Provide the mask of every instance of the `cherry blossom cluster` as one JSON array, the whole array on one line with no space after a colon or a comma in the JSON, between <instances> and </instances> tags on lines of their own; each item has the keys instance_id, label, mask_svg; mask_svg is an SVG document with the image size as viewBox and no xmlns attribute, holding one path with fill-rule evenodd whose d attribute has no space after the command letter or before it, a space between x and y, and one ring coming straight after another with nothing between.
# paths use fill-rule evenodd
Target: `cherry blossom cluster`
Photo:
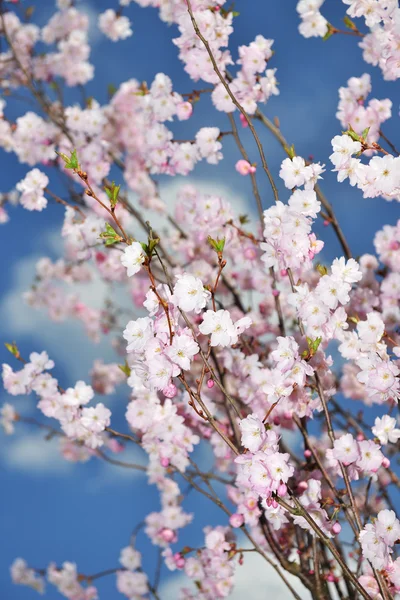
<instances>
[{"instance_id":1,"label":"cherry blossom cluster","mask_svg":"<svg viewBox=\"0 0 400 600\"><path fill-rule=\"evenodd\" d=\"M287 268L307 267L313 259L323 248L323 242L316 239L315 234L311 233L312 219L316 218L321 208L316 193L312 188L322 169L320 165L312 165L306 166L304 159L299 156L292 159L286 158L282 164L280 175L285 182L286 187L290 188L305 185L305 189L296 189L286 205L279 201L273 206L264 212L264 235L265 241L260 246L265 252L262 258L268 268L273 267L284 272Z\"/></svg>"},{"instance_id":2,"label":"cherry blossom cluster","mask_svg":"<svg viewBox=\"0 0 400 600\"><path fill-rule=\"evenodd\" d=\"M328 23L324 16L321 14L320 9L324 2L324 0L300 0L297 4L296 9L301 19L301 23L299 26L299 31L305 38L316 37L324 37L328 30Z\"/></svg>"},{"instance_id":3,"label":"cherry blossom cluster","mask_svg":"<svg viewBox=\"0 0 400 600\"><path fill-rule=\"evenodd\" d=\"M344 33L352 33L360 38L359 46L363 51L363 57L366 62L375 66L379 66L385 80L394 81L400 77L399 54L399 43L400 37L399 26L400 10L397 0L342 0L344 4L349 6L345 22L350 31ZM320 37L328 40L329 35L343 33L327 21L320 11L325 0L299 0L297 8L301 21L298 32L306 38ZM364 34L359 31L356 25L350 18L363 18L370 31Z\"/></svg>"},{"instance_id":4,"label":"cherry blossom cluster","mask_svg":"<svg viewBox=\"0 0 400 600\"><path fill-rule=\"evenodd\" d=\"M55 564L51 563L45 572L38 573L34 570L28 567L27 563L22 559L16 559L11 568L11 575L14 583L30 587L41 593L44 593L45 583L44 576L46 576L48 582L55 586L60 594L64 597L70 600L98 600L98 596L97 589L92 585L82 586L80 582L80 575L78 574L76 564L69 562L64 562L61 569L57 568Z\"/></svg>"},{"instance_id":5,"label":"cherry blossom cluster","mask_svg":"<svg viewBox=\"0 0 400 600\"><path fill-rule=\"evenodd\" d=\"M364 557L370 561L373 567L380 570L386 569L390 582L394 585L394 592L398 592L400 588L400 558L393 562L391 558L394 545L400 537L400 523L395 514L394 511L385 509L380 511L373 523L368 523L360 534L360 540Z\"/></svg>"},{"instance_id":6,"label":"cherry blossom cluster","mask_svg":"<svg viewBox=\"0 0 400 600\"><path fill-rule=\"evenodd\" d=\"M66 3L59 7L60 11L55 13L41 31L41 39L48 45L56 45L56 52L48 52L43 56L33 57L31 67L34 71L36 79L47 81L53 77L62 77L68 86L84 85L94 77L94 67L88 61L90 53L90 47L88 43L88 34L89 20L86 14Z\"/></svg>"},{"instance_id":7,"label":"cherry blossom cluster","mask_svg":"<svg viewBox=\"0 0 400 600\"><path fill-rule=\"evenodd\" d=\"M382 123L391 117L392 102L388 99L381 100L371 99L366 107L364 102L371 89L371 83L369 74L365 74L359 78L349 78L348 87L340 88L339 93L340 98L337 116L344 128L352 128L341 136L335 136L332 141L333 152L330 157L340 183L349 177L350 185L359 187L366 198L382 196L389 200L399 200L400 192L399 157L387 153L383 156L374 155L367 164L363 164L359 156L375 154L380 148L377 142L380 136L380 128Z\"/></svg>"},{"instance_id":8,"label":"cherry blossom cluster","mask_svg":"<svg viewBox=\"0 0 400 600\"><path fill-rule=\"evenodd\" d=\"M364 17L366 26L370 28L370 33L366 34L359 44L363 51L363 57L366 62L375 66L379 65L385 80L394 81L400 77L399 56L399 44L400 36L398 24L399 22L399 8L397 0L386 0L383 2L376 2L372 3L349 0L343 0L345 4L351 4L347 12L351 17Z\"/></svg>"},{"instance_id":9,"label":"cherry blossom cluster","mask_svg":"<svg viewBox=\"0 0 400 600\"><path fill-rule=\"evenodd\" d=\"M336 115L342 127L346 129L350 125L357 134L361 135L364 130L368 127L368 135L366 139L370 142L378 141L379 137L379 130L382 124L392 116L392 102L388 98L380 100L373 98L369 100L366 106L367 97L372 92L371 78L369 74L365 73L360 77L351 77L347 82L347 87L339 87L339 97L338 110Z\"/></svg>"},{"instance_id":10,"label":"cherry blossom cluster","mask_svg":"<svg viewBox=\"0 0 400 600\"><path fill-rule=\"evenodd\" d=\"M289 454L279 452L279 437L274 431L266 429L262 421L255 415L251 414L239 423L242 434L242 445L249 451L234 460L239 465L238 482L240 487L246 487L262 498L274 502L272 494L276 493L283 497L286 493L286 484L294 472L294 468L289 462Z\"/></svg>"},{"instance_id":11,"label":"cherry blossom cluster","mask_svg":"<svg viewBox=\"0 0 400 600\"><path fill-rule=\"evenodd\" d=\"M116 585L119 592L130 599L147 596L149 589L147 576L141 569L141 554L133 546L127 546L121 550L120 556L119 560L123 568L123 569L117 571L117 580Z\"/></svg>"},{"instance_id":12,"label":"cherry blossom cluster","mask_svg":"<svg viewBox=\"0 0 400 600\"><path fill-rule=\"evenodd\" d=\"M193 556L180 553L173 555L168 552L166 563L170 570L183 569L188 578L194 582L196 590L186 588L182 590L185 600L193 600L197 598L204 600L210 600L227 597L233 589L233 578L235 567L235 556L234 543L235 539L231 531L228 527L217 526L216 528L206 527L205 532L205 546L197 551Z\"/></svg>"},{"instance_id":13,"label":"cherry blossom cluster","mask_svg":"<svg viewBox=\"0 0 400 600\"><path fill-rule=\"evenodd\" d=\"M125 39L131 36L133 32L132 31L130 22L127 17L117 13L112 9L108 9L100 15L98 21L99 29L109 38L114 42Z\"/></svg>"},{"instance_id":14,"label":"cherry blossom cluster","mask_svg":"<svg viewBox=\"0 0 400 600\"><path fill-rule=\"evenodd\" d=\"M78 572L76 564L65 561L60 569L52 562L45 571L36 571L30 568L22 558L15 560L11 568L11 575L14 583L32 588L43 594L45 587L45 579L56 588L59 594L70 600L98 600L98 590L90 581L90 577L82 575ZM147 596L148 592L147 576L141 569L141 554L130 545L121 550L120 557L121 569L116 569L116 585L119 592L132 600L136 598ZM88 585L81 585L86 580Z\"/></svg>"},{"instance_id":15,"label":"cherry blossom cluster","mask_svg":"<svg viewBox=\"0 0 400 600\"><path fill-rule=\"evenodd\" d=\"M32 169L22 181L17 184L16 189L22 193L19 200L22 206L28 210L33 210L42 211L47 205L47 200L45 197L43 192L49 181L48 177L38 169Z\"/></svg>"},{"instance_id":16,"label":"cherry blossom cluster","mask_svg":"<svg viewBox=\"0 0 400 600\"><path fill-rule=\"evenodd\" d=\"M306 332L309 337L316 338L320 336L328 340L334 338L342 340L348 327L346 311L342 308L350 302L350 294L353 284L361 280L362 276L359 266L353 258L347 261L342 257L334 260L331 266L331 274L325 273L320 277L314 290L310 290L309 285L305 283L295 286L295 292L290 296L289 300L296 308L301 319Z\"/></svg>"},{"instance_id":17,"label":"cherry blossom cluster","mask_svg":"<svg viewBox=\"0 0 400 600\"><path fill-rule=\"evenodd\" d=\"M82 381L78 381L75 386L64 391L59 388L57 380L46 371L54 367L54 362L48 358L47 352L43 352L39 354L34 352L30 356L30 360L20 371L14 371L8 364L3 364L3 370L2 374L4 387L11 395L21 395L28 394L34 391L39 397L38 407L45 416L57 419L60 423L62 431L71 439L79 441L93 449L103 445L104 441L101 434L110 423L111 412L100 402L94 407L85 407L94 397L93 389Z\"/></svg>"},{"instance_id":18,"label":"cherry blossom cluster","mask_svg":"<svg viewBox=\"0 0 400 600\"><path fill-rule=\"evenodd\" d=\"M171 465L180 470L184 471L188 465L188 457L194 446L200 442L199 438L185 423L185 419L177 405L167 398L162 405L156 392L150 391L144 387L139 378L133 372L127 382L133 389L132 399L127 406L126 417L127 421L132 428L140 437L142 447L148 453L150 461L150 469L161 466L165 468ZM166 394L177 395L177 390L173 383L166 388Z\"/></svg>"},{"instance_id":19,"label":"cherry blossom cluster","mask_svg":"<svg viewBox=\"0 0 400 600\"><path fill-rule=\"evenodd\" d=\"M330 468L340 474L340 469L339 462L348 467L347 472L352 479L358 480L361 472L363 477L371 477L382 466L389 466L389 461L385 458L380 450L380 446L373 441L369 440L364 440L358 441L350 434L345 434L335 440L333 449L328 449L326 458Z\"/></svg>"}]
</instances>

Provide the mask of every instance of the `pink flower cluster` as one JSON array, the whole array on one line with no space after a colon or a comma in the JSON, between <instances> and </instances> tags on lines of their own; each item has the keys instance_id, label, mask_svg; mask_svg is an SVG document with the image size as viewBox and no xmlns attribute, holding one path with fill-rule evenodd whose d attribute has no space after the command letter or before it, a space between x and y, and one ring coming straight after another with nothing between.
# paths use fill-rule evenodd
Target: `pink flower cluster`
<instances>
[{"instance_id":1,"label":"pink flower cluster","mask_svg":"<svg viewBox=\"0 0 400 600\"><path fill-rule=\"evenodd\" d=\"M102 434L110 422L111 412L100 402L94 407L85 407L94 396L93 389L82 381L78 381L74 388L69 388L65 391L59 388L57 380L46 371L54 367L54 362L49 360L45 351L40 354L34 352L30 356L30 362L26 363L21 370L14 372L9 365L3 363L3 384L9 394L16 395L30 394L33 390L39 397L38 407L45 416L57 419L60 423L61 428L68 438L81 442L90 448L95 449L105 443Z\"/></svg>"},{"instance_id":2,"label":"pink flower cluster","mask_svg":"<svg viewBox=\"0 0 400 600\"><path fill-rule=\"evenodd\" d=\"M273 493L283 496L286 494L286 484L294 472L294 468L289 462L289 454L279 452L279 437L274 431L266 429L262 421L255 414L251 414L240 422L240 427L242 435L242 445L249 451L236 458L235 462L238 466L238 485L254 492L263 498L271 501L274 505Z\"/></svg>"}]
</instances>

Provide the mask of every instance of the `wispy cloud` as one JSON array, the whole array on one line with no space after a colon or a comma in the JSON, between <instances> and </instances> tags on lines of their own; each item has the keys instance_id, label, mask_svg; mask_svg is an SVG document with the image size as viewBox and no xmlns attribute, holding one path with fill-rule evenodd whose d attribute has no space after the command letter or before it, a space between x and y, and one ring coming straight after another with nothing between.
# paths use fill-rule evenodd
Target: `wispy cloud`
<instances>
[{"instance_id":1,"label":"wispy cloud","mask_svg":"<svg viewBox=\"0 0 400 600\"><path fill-rule=\"evenodd\" d=\"M18 435L9 438L1 444L0 459L5 467L32 475L55 474L63 475L71 470L73 465L63 459L59 452L58 446L59 442L57 439L45 440L43 433L39 432L26 433L22 436Z\"/></svg>"}]
</instances>

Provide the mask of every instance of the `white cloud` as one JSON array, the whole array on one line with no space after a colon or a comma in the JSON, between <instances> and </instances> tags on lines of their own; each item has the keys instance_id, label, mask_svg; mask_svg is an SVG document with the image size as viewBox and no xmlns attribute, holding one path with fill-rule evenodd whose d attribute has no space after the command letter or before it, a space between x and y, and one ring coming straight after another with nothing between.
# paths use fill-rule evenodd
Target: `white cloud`
<instances>
[{"instance_id":1,"label":"white cloud","mask_svg":"<svg viewBox=\"0 0 400 600\"><path fill-rule=\"evenodd\" d=\"M19 338L26 336L34 337L37 344L37 351L46 350L51 357L57 356L58 360L62 362L59 366L66 370L70 379L67 383L72 385L79 378L88 379L88 373L95 358L101 356L106 362L115 360L115 355L106 339L96 345L88 339L81 323L71 320L64 322L54 322L50 320L45 310L39 310L29 307L23 299L23 293L27 291L33 281L35 272L35 265L42 255L31 255L12 264L12 280L8 292L4 295L0 304L0 317L2 324L2 338L6 341L14 340L18 343ZM73 290L78 293L82 301L95 308L101 308L108 287L98 279L87 285L74 286ZM53 243L54 233L48 236L50 249ZM22 346L20 351L24 356L24 350Z\"/></svg>"},{"instance_id":2,"label":"white cloud","mask_svg":"<svg viewBox=\"0 0 400 600\"><path fill-rule=\"evenodd\" d=\"M274 569L269 565L265 561L259 554L247 553L244 556L244 562L242 566L238 565L235 574L235 586L233 592L229 596L230 600L242 600L247 597L253 600L264 600L270 596L274 600L291 600L293 597L290 591ZM163 584L160 590L160 594L162 598L170 599L179 597L179 590L183 587L190 587L190 580L182 574L172 577ZM285 575L290 583L303 600L308 600L312 597L297 578L285 572Z\"/></svg>"},{"instance_id":3,"label":"white cloud","mask_svg":"<svg viewBox=\"0 0 400 600\"><path fill-rule=\"evenodd\" d=\"M46 440L44 432L25 432L23 436L19 435L7 438L6 442L1 444L1 448L0 459L6 467L33 475L46 474L63 474L71 469L72 465L63 459L59 452L58 445L60 440L56 439Z\"/></svg>"}]
</instances>

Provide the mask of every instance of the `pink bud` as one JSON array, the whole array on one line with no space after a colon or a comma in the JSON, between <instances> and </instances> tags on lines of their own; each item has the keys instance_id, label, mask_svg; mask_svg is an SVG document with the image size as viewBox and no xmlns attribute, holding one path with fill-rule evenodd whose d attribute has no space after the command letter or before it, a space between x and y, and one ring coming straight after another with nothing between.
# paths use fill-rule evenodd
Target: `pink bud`
<instances>
[{"instance_id":1,"label":"pink bud","mask_svg":"<svg viewBox=\"0 0 400 600\"><path fill-rule=\"evenodd\" d=\"M248 127L248 123L246 119L243 114L239 114L241 115L239 117L243 128L244 126L244 128Z\"/></svg>"},{"instance_id":2,"label":"pink bud","mask_svg":"<svg viewBox=\"0 0 400 600\"><path fill-rule=\"evenodd\" d=\"M304 452L304 456L307 458L310 458L312 456L312 452L308 449L307 448Z\"/></svg>"},{"instance_id":3,"label":"pink bud","mask_svg":"<svg viewBox=\"0 0 400 600\"><path fill-rule=\"evenodd\" d=\"M339 534L342 528L341 527L340 523L336 521L332 526L331 530L335 535Z\"/></svg>"},{"instance_id":4,"label":"pink bud","mask_svg":"<svg viewBox=\"0 0 400 600\"><path fill-rule=\"evenodd\" d=\"M272 290L272 294L274 297L278 297L280 294L280 292L278 290L274 289Z\"/></svg>"},{"instance_id":5,"label":"pink bud","mask_svg":"<svg viewBox=\"0 0 400 600\"><path fill-rule=\"evenodd\" d=\"M324 220L323 225L326 227L330 225L330 221L328 220Z\"/></svg>"},{"instance_id":6,"label":"pink bud","mask_svg":"<svg viewBox=\"0 0 400 600\"><path fill-rule=\"evenodd\" d=\"M165 457L163 457L160 459L160 463L162 467L166 468L168 467L170 463L169 464L169 459Z\"/></svg>"},{"instance_id":7,"label":"pink bud","mask_svg":"<svg viewBox=\"0 0 400 600\"><path fill-rule=\"evenodd\" d=\"M358 442L359 441L363 441L365 438L363 434L361 433L359 433L356 438Z\"/></svg>"},{"instance_id":8,"label":"pink bud","mask_svg":"<svg viewBox=\"0 0 400 600\"><path fill-rule=\"evenodd\" d=\"M326 581L333 582L335 581L335 578L333 574L329 574L326 579L328 580Z\"/></svg>"},{"instance_id":9,"label":"pink bud","mask_svg":"<svg viewBox=\"0 0 400 600\"><path fill-rule=\"evenodd\" d=\"M173 557L175 563L177 568L179 569L183 569L185 564L185 560L183 556L179 553L175 553Z\"/></svg>"},{"instance_id":10,"label":"pink bud","mask_svg":"<svg viewBox=\"0 0 400 600\"><path fill-rule=\"evenodd\" d=\"M274 498L272 501L272 506L274 509L278 508L278 504L276 500Z\"/></svg>"},{"instance_id":11,"label":"pink bud","mask_svg":"<svg viewBox=\"0 0 400 600\"><path fill-rule=\"evenodd\" d=\"M245 249L244 253L244 257L249 260L253 260L257 257L257 253L255 249L253 247L249 247Z\"/></svg>"},{"instance_id":12,"label":"pink bud","mask_svg":"<svg viewBox=\"0 0 400 600\"><path fill-rule=\"evenodd\" d=\"M107 441L107 446L111 451L115 453L119 453L123 451L124 450L124 446L114 438L112 438Z\"/></svg>"},{"instance_id":13,"label":"pink bud","mask_svg":"<svg viewBox=\"0 0 400 600\"><path fill-rule=\"evenodd\" d=\"M390 465L390 461L387 457L384 457L383 461L382 459L382 467L384 468L388 468Z\"/></svg>"},{"instance_id":14,"label":"pink bud","mask_svg":"<svg viewBox=\"0 0 400 600\"><path fill-rule=\"evenodd\" d=\"M297 486L300 492L301 491L305 491L308 487L308 483L305 481L300 481Z\"/></svg>"},{"instance_id":15,"label":"pink bud","mask_svg":"<svg viewBox=\"0 0 400 600\"><path fill-rule=\"evenodd\" d=\"M160 537L167 543L171 543L175 538L175 534L173 530L168 528L164 528L160 533Z\"/></svg>"},{"instance_id":16,"label":"pink bud","mask_svg":"<svg viewBox=\"0 0 400 600\"><path fill-rule=\"evenodd\" d=\"M214 387L214 381L211 379L210 378L207 382L207 386L210 390L211 389Z\"/></svg>"},{"instance_id":17,"label":"pink bud","mask_svg":"<svg viewBox=\"0 0 400 600\"><path fill-rule=\"evenodd\" d=\"M177 393L177 387L171 381L163 390L163 392L164 396L171 399L175 397Z\"/></svg>"},{"instance_id":18,"label":"pink bud","mask_svg":"<svg viewBox=\"0 0 400 600\"><path fill-rule=\"evenodd\" d=\"M97 265L103 263L106 259L106 255L102 252L96 252L95 257Z\"/></svg>"},{"instance_id":19,"label":"pink bud","mask_svg":"<svg viewBox=\"0 0 400 600\"><path fill-rule=\"evenodd\" d=\"M281 483L278 488L277 492L278 496L285 496L287 492L287 488L286 484L282 483Z\"/></svg>"},{"instance_id":20,"label":"pink bud","mask_svg":"<svg viewBox=\"0 0 400 600\"><path fill-rule=\"evenodd\" d=\"M235 166L236 170L243 176L247 175L256 171L256 166L252 165L247 161L242 159L242 160L237 161L236 165Z\"/></svg>"},{"instance_id":21,"label":"pink bud","mask_svg":"<svg viewBox=\"0 0 400 600\"><path fill-rule=\"evenodd\" d=\"M235 513L230 516L229 521L230 524L232 528L237 528L242 526L244 522L244 516L238 513Z\"/></svg>"},{"instance_id":22,"label":"pink bud","mask_svg":"<svg viewBox=\"0 0 400 600\"><path fill-rule=\"evenodd\" d=\"M287 276L287 270L285 269L281 269L280 274L283 277Z\"/></svg>"}]
</instances>

